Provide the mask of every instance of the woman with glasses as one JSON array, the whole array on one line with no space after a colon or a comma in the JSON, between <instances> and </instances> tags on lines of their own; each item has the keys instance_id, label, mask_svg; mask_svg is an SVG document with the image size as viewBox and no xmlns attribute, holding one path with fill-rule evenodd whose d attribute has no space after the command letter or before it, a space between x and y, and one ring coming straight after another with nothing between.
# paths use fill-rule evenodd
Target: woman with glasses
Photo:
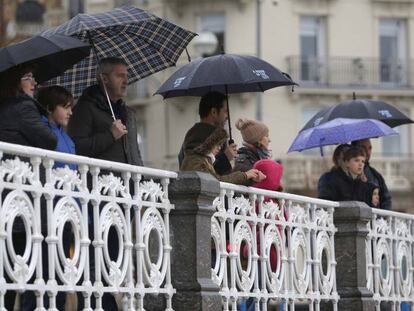
<instances>
[{"instance_id":1,"label":"woman with glasses","mask_svg":"<svg viewBox=\"0 0 414 311\"><path fill-rule=\"evenodd\" d=\"M55 135L49 127L41 121L40 104L33 98L37 83L33 75L33 67L23 66L17 66L0 74L0 141L5 142L54 150L57 143L57 139ZM23 256L26 246L26 231L25 226L21 217L16 217L14 221L12 229L13 237L13 244L16 255ZM7 310L14 310L16 293L15 291L7 291L5 295L5 306ZM23 293L21 297L23 305L18 307L19 310L29 310L24 308L27 293ZM1 194L3 200L10 191L5 188ZM6 272L2 271L8 283L12 282ZM4 160L12 156L6 154L1 158ZM22 160L28 162L27 158Z\"/></svg>"},{"instance_id":2,"label":"woman with glasses","mask_svg":"<svg viewBox=\"0 0 414 311\"><path fill-rule=\"evenodd\" d=\"M33 72L33 67L20 65L0 74L0 141L17 144L42 148L51 150L55 149L57 142L56 137L48 126L41 122L41 110L40 106L34 98L34 94L37 84Z\"/></svg>"}]
</instances>

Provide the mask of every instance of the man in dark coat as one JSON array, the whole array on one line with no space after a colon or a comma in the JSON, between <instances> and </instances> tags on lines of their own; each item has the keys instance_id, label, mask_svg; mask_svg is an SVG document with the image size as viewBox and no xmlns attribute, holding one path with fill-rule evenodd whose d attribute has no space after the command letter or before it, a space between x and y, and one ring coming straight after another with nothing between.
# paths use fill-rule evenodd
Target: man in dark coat
<instances>
[{"instance_id":1,"label":"man in dark coat","mask_svg":"<svg viewBox=\"0 0 414 311\"><path fill-rule=\"evenodd\" d=\"M100 159L142 166L143 164L137 141L136 119L133 110L129 108L123 100L127 93L128 80L127 63L122 59L112 57L101 60L99 67L98 85L91 86L84 91L73 111L68 128L68 133L75 142L77 153L83 155ZM119 250L118 235L110 232L107 244L111 258L117 258ZM102 298L102 303L106 311L116 311L118 307L114 296L106 292ZM90 276L93 283L95 279L95 265L94 250L91 246L90 253ZM78 293L78 310L83 310L84 299L82 295ZM110 108L103 88L106 88L116 120L113 120ZM93 240L93 226L89 226L90 235Z\"/></svg>"},{"instance_id":2,"label":"man in dark coat","mask_svg":"<svg viewBox=\"0 0 414 311\"><path fill-rule=\"evenodd\" d=\"M392 210L392 200L391 195L386 185L385 181L383 177L377 170L370 166L369 162L372 151L372 146L369 138L352 142L352 145L359 146L364 148L366 152L366 160L364 169L364 173L367 179L367 181L373 184L379 188L380 195L380 199L379 208L386 210Z\"/></svg>"},{"instance_id":3,"label":"man in dark coat","mask_svg":"<svg viewBox=\"0 0 414 311\"><path fill-rule=\"evenodd\" d=\"M101 75L98 79L100 84L89 87L83 93L74 109L68 128L68 132L74 141L76 146L77 153L81 155L112 161L142 166L143 164L137 141L136 119L133 110L129 108L123 100L126 95L128 83L127 64L122 59L111 57L102 60L100 64ZM110 108L103 89L103 85L105 85L109 96L116 119L114 122Z\"/></svg>"},{"instance_id":4,"label":"man in dark coat","mask_svg":"<svg viewBox=\"0 0 414 311\"><path fill-rule=\"evenodd\" d=\"M224 94L217 92L210 92L202 97L199 104L199 110L200 122L197 123L186 133L184 141L178 156L179 164L181 168L185 152L195 147L193 146L187 146L186 143L188 135L194 135L194 132L203 132L210 129L211 126L223 128L228 116L227 106L225 104L226 97ZM233 143L232 145L225 144L217 155L214 164L214 168L218 175L226 175L232 172L232 166L230 162L234 159L237 153L237 145Z\"/></svg>"}]
</instances>

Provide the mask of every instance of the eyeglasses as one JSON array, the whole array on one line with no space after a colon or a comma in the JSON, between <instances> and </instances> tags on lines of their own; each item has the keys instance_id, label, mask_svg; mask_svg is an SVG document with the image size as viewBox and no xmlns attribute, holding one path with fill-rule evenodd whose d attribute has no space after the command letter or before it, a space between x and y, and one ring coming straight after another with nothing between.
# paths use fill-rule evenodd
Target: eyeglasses
<instances>
[{"instance_id":1,"label":"eyeglasses","mask_svg":"<svg viewBox=\"0 0 414 311\"><path fill-rule=\"evenodd\" d=\"M22 77L21 80L25 81L34 82L35 82L35 77L32 75L26 75Z\"/></svg>"}]
</instances>

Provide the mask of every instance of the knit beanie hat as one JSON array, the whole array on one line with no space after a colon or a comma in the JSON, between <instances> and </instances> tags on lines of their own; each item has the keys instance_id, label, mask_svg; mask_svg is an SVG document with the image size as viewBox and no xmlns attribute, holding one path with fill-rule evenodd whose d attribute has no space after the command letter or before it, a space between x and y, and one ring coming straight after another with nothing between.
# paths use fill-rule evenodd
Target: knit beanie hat
<instances>
[{"instance_id":1,"label":"knit beanie hat","mask_svg":"<svg viewBox=\"0 0 414 311\"><path fill-rule=\"evenodd\" d=\"M258 170L262 172L267 177L262 181L254 184L251 186L258 188L274 191L279 191L281 184L281 180L283 172L283 165L273 160L267 159L257 161L254 165L253 168Z\"/></svg>"},{"instance_id":2,"label":"knit beanie hat","mask_svg":"<svg viewBox=\"0 0 414 311\"><path fill-rule=\"evenodd\" d=\"M256 143L265 136L268 135L269 131L267 126L263 123L258 121L246 119L238 119L236 123L236 128L240 130L242 137L244 141L250 144L254 144Z\"/></svg>"}]
</instances>

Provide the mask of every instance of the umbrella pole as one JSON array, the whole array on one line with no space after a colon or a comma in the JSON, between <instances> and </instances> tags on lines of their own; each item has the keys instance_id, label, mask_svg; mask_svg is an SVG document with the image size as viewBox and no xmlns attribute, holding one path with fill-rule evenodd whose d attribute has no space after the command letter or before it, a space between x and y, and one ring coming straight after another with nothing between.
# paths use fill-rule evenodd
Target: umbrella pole
<instances>
[{"instance_id":1,"label":"umbrella pole","mask_svg":"<svg viewBox=\"0 0 414 311\"><path fill-rule=\"evenodd\" d=\"M93 52L97 60L98 68L99 73L100 71L99 65L100 63L100 57L99 57L94 43L89 31L87 31L87 36L88 34L89 41L92 47ZM102 84L107 101L108 104L110 109L113 120L115 121L116 119L112 106L111 101L109 97L107 89L105 84L102 81ZM103 76L100 72L100 76L101 82L103 77Z\"/></svg>"},{"instance_id":2,"label":"umbrella pole","mask_svg":"<svg viewBox=\"0 0 414 311\"><path fill-rule=\"evenodd\" d=\"M229 103L228 96L227 85L225 85L225 92L227 108L228 115L228 119L229 135L229 145L233 144L234 142L234 140L232 138L231 123L230 116Z\"/></svg>"}]
</instances>

